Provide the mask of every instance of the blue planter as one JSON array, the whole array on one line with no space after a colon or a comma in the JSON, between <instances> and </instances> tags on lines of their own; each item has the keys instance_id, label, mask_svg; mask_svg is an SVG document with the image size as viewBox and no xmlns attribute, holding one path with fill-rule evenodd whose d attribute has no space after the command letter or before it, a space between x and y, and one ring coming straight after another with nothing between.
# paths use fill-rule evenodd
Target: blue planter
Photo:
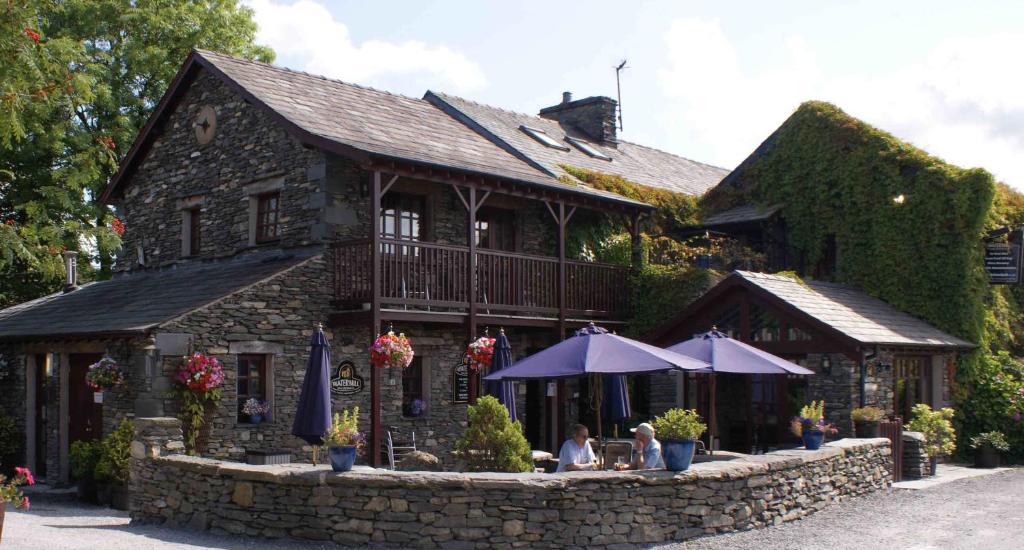
<instances>
[{"instance_id":1,"label":"blue planter","mask_svg":"<svg viewBox=\"0 0 1024 550\"><path fill-rule=\"evenodd\" d=\"M250 415L250 420L251 424L258 425L263 421L263 415L262 415L256 414L258 415Z\"/></svg>"},{"instance_id":2,"label":"blue planter","mask_svg":"<svg viewBox=\"0 0 1024 550\"><path fill-rule=\"evenodd\" d=\"M333 446L328 448L332 469L337 472L343 472L350 471L354 463L356 456L356 446Z\"/></svg>"},{"instance_id":3,"label":"blue planter","mask_svg":"<svg viewBox=\"0 0 1024 550\"><path fill-rule=\"evenodd\" d=\"M818 450L823 443L825 434L821 431L804 429L802 432L802 440L806 449L809 450Z\"/></svg>"},{"instance_id":4,"label":"blue planter","mask_svg":"<svg viewBox=\"0 0 1024 550\"><path fill-rule=\"evenodd\" d=\"M667 469L673 471L686 471L690 466L695 453L696 443L694 440L664 440L662 443L662 452L665 464Z\"/></svg>"}]
</instances>

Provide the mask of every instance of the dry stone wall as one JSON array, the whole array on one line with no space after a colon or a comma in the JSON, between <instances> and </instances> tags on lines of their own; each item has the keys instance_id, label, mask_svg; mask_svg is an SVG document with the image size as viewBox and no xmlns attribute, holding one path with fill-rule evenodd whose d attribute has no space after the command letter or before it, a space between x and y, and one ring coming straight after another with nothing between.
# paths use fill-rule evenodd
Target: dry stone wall
<instances>
[{"instance_id":1,"label":"dry stone wall","mask_svg":"<svg viewBox=\"0 0 1024 550\"><path fill-rule=\"evenodd\" d=\"M699 536L778 524L805 516L839 500L888 488L892 463L888 439L840 440L815 451L784 451L755 456L722 455L732 459L695 464L688 472L578 472L562 474L532 474L399 472L365 469L340 474L309 465L253 466L177 454L181 437L173 419L139 419L132 448L131 515L133 522L158 523L193 530L211 530L245 536L330 541L345 544L427 548L617 548L681 540Z\"/></svg>"}]
</instances>

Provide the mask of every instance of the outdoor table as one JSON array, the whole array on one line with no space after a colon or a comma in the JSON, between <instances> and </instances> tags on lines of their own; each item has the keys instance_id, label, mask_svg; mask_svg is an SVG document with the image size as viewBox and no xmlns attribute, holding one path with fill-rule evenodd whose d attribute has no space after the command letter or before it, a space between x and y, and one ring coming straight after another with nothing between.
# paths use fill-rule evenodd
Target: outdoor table
<instances>
[{"instance_id":1,"label":"outdoor table","mask_svg":"<svg viewBox=\"0 0 1024 550\"><path fill-rule=\"evenodd\" d=\"M549 461L554 458L553 454L549 452L540 450L531 450L532 459L534 463Z\"/></svg>"}]
</instances>

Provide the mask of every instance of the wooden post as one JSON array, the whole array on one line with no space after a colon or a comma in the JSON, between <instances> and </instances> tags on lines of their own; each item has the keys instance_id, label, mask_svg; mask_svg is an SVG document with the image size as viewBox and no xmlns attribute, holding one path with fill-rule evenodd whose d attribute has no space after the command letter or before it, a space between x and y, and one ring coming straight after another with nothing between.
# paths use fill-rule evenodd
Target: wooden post
<instances>
[{"instance_id":1,"label":"wooden post","mask_svg":"<svg viewBox=\"0 0 1024 550\"><path fill-rule=\"evenodd\" d=\"M558 214L557 218L558 224L558 306L559 310L558 323L558 340L560 341L565 338L566 326L566 310L567 306L566 295L566 260L565 241L566 215L564 202L558 202Z\"/></svg>"},{"instance_id":2,"label":"wooden post","mask_svg":"<svg viewBox=\"0 0 1024 550\"><path fill-rule=\"evenodd\" d=\"M634 271L638 271L642 266L643 260L642 237L640 225L641 212L636 212L633 216L631 231L632 242L631 243L631 265Z\"/></svg>"},{"instance_id":3,"label":"wooden post","mask_svg":"<svg viewBox=\"0 0 1024 550\"><path fill-rule=\"evenodd\" d=\"M379 333L381 325L380 301L381 297L381 238L380 217L382 194L381 173L374 170L369 214L371 225L371 246L370 257L372 273L371 280L371 310L370 337L375 338ZM381 374L379 368L371 364L371 434L370 457L372 466L377 467L381 466L380 446L382 438L381 427Z\"/></svg>"},{"instance_id":4,"label":"wooden post","mask_svg":"<svg viewBox=\"0 0 1024 550\"><path fill-rule=\"evenodd\" d=\"M468 340L467 344L472 342L477 336L477 297L478 291L477 268L476 223L477 201L476 188L471 186L468 190L467 219L467 237L469 260L467 264L467 286L469 293L469 304L467 324ZM478 374L469 369L469 404L475 404L478 393Z\"/></svg>"}]
</instances>

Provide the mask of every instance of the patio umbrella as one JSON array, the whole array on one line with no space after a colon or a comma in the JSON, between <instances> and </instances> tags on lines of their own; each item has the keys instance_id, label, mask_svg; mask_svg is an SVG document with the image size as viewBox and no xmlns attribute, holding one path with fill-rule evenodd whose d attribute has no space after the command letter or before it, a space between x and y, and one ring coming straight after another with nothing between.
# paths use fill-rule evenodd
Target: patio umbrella
<instances>
[{"instance_id":1,"label":"patio umbrella","mask_svg":"<svg viewBox=\"0 0 1024 550\"><path fill-rule=\"evenodd\" d=\"M316 465L317 448L331 427L331 399L329 375L331 360L331 351L330 346L322 329L322 325L318 325L312 336L310 354L293 425L292 434L314 446L313 460Z\"/></svg>"},{"instance_id":2,"label":"patio umbrella","mask_svg":"<svg viewBox=\"0 0 1024 550\"><path fill-rule=\"evenodd\" d=\"M511 421L515 422L517 418L514 383L510 380L486 381L487 393L494 396L508 409ZM489 372L493 373L512 366L511 347L503 329L501 329L495 341L494 348L494 355Z\"/></svg>"},{"instance_id":3,"label":"patio umbrella","mask_svg":"<svg viewBox=\"0 0 1024 550\"><path fill-rule=\"evenodd\" d=\"M713 444L716 431L716 402L715 373L758 374L787 374L810 375L814 372L791 362L732 338L714 328L710 331L669 347L666 349L709 363L711 367L701 372L711 374L710 383L710 415L709 450L713 450Z\"/></svg>"},{"instance_id":4,"label":"patio umbrella","mask_svg":"<svg viewBox=\"0 0 1024 550\"><path fill-rule=\"evenodd\" d=\"M542 351L521 360L508 368L489 374L483 380L521 380L566 378L595 375L647 374L672 370L701 370L711 366L707 362L614 334L592 324L580 330L575 335ZM596 411L600 411L601 394L597 393ZM599 439L603 435L598 421Z\"/></svg>"},{"instance_id":5,"label":"patio umbrella","mask_svg":"<svg viewBox=\"0 0 1024 550\"><path fill-rule=\"evenodd\" d=\"M629 419L631 416L631 408L627 381L625 375L614 375L609 377L604 381L603 396L603 404L601 414L603 419L612 422L615 426L615 437L619 437L617 432L619 423Z\"/></svg>"}]
</instances>

